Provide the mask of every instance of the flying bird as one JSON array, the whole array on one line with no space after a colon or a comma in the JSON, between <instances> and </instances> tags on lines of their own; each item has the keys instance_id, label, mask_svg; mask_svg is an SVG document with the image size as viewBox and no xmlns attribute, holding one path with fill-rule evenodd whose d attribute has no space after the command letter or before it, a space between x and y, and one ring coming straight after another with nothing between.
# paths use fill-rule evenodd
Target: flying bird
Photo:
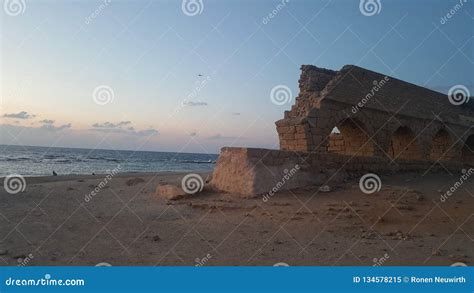
<instances>
[{"instance_id":1,"label":"flying bird","mask_svg":"<svg viewBox=\"0 0 474 293\"><path fill-rule=\"evenodd\" d=\"M200 77L204 76L202 74L198 74L199 78Z\"/></svg>"}]
</instances>

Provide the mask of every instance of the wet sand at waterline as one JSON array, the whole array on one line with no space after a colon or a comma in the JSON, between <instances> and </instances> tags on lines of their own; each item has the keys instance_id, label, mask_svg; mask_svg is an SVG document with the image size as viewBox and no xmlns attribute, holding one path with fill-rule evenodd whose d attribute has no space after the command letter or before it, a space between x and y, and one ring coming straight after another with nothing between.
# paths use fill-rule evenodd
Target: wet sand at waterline
<instances>
[{"instance_id":1,"label":"wet sand at waterline","mask_svg":"<svg viewBox=\"0 0 474 293\"><path fill-rule=\"evenodd\" d=\"M26 178L27 184L25 192L10 194L0 188L0 265L82 265L93 266L103 262L112 265L143 265L147 266L164 265L273 265L277 263L292 265L432 265L446 266L459 262L472 265L474 261L474 180L467 181L443 202L439 198L459 180L459 174L407 174L382 177L382 188L378 193L364 194L359 187L358 180L352 180L338 186L332 186L329 193L318 193L318 187L281 192L265 201L260 197L244 199L232 194L205 192L179 200L171 201L157 197L154 192L157 185L166 183L179 184L185 173L137 173L116 175L97 195L89 196L105 176L65 176ZM209 173L200 173L205 178Z\"/></svg>"}]
</instances>

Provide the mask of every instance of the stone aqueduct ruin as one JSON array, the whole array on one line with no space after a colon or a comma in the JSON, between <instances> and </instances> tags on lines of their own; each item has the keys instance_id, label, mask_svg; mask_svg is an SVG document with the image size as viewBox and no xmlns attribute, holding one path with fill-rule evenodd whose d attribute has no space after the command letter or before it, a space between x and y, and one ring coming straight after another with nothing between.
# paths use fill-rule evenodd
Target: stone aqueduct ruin
<instances>
[{"instance_id":1,"label":"stone aqueduct ruin","mask_svg":"<svg viewBox=\"0 0 474 293\"><path fill-rule=\"evenodd\" d=\"M473 163L474 137L474 112L466 106L454 106L445 95L399 80L355 66L345 66L339 71L321 69L314 66L303 66L300 81L300 93L295 104L290 111L285 113L285 118L276 123L282 150L317 151L359 156L368 156L389 157L393 159L460 161ZM335 126L340 130L340 134L331 133Z\"/></svg>"},{"instance_id":2,"label":"stone aqueduct ruin","mask_svg":"<svg viewBox=\"0 0 474 293\"><path fill-rule=\"evenodd\" d=\"M300 92L290 111L286 111L283 119L276 122L281 150L272 150L241 148L223 148L215 169L211 183L216 189L248 195L252 195L271 192L278 184L278 190L340 181L349 176L368 172L427 171L441 169L461 170L467 166L474 166L474 109L472 102L455 105L443 94L381 74L348 64L338 71L319 68L311 65L303 65L299 85Z\"/></svg>"}]
</instances>

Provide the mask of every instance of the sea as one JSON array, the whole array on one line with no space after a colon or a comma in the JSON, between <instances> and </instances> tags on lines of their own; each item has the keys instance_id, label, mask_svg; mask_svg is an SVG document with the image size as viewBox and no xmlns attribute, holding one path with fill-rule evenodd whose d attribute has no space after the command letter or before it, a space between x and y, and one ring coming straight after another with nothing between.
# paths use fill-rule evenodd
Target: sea
<instances>
[{"instance_id":1,"label":"sea","mask_svg":"<svg viewBox=\"0 0 474 293\"><path fill-rule=\"evenodd\" d=\"M213 169L218 156L217 154L181 153L169 152L137 151L90 149L51 147L24 146L6 145L0 145L0 177L4 177L12 174L19 174L23 176L49 176L53 175L53 171L60 175L79 175L104 174L109 173L114 170L119 173L134 172L190 171L209 171Z\"/></svg>"}]
</instances>

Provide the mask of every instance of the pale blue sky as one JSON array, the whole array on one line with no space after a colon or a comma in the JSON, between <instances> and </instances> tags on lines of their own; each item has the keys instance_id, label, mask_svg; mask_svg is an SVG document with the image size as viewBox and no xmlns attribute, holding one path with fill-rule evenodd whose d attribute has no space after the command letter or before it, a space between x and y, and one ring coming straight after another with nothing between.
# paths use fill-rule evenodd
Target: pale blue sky
<instances>
[{"instance_id":1,"label":"pale blue sky","mask_svg":"<svg viewBox=\"0 0 474 293\"><path fill-rule=\"evenodd\" d=\"M337 70L346 64L354 64L446 93L452 85L463 84L474 93L474 7L472 2L464 3L445 24L440 20L460 1L442 0L416 0L396 1L380 0L380 13L372 16L364 16L359 9L359 1L301 1L291 0L280 7L271 19L264 20L282 1L202 1L202 13L188 17L182 10L182 1L56 1L26 0L24 13L14 16L1 12L2 71L1 143L30 145L196 152L216 152L224 145L276 148L278 142L274 124L293 103L280 106L271 103L270 92L275 85L287 85L296 97L300 64L309 64ZM102 84L113 88L114 98L112 102L102 106L95 103L92 97L94 89ZM26 111L21 119L6 117ZM45 119L54 120L54 124L39 122Z\"/></svg>"}]
</instances>

